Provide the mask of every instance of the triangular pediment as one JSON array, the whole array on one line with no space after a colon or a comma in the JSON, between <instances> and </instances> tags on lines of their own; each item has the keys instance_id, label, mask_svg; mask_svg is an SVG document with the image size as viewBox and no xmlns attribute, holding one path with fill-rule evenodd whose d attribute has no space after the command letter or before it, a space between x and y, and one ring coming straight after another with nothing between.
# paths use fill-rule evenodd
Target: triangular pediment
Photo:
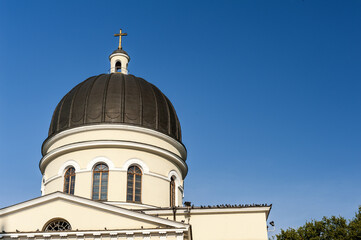
<instances>
[{"instance_id":1,"label":"triangular pediment","mask_svg":"<svg viewBox=\"0 0 361 240\"><path fill-rule=\"evenodd\" d=\"M71 225L73 230L79 230L130 229L177 228L183 228L187 226L186 224L148 215L140 212L131 210L84 198L66 194L59 192L50 194L21 203L6 208L0 209L0 222L2 230L7 232L24 231L41 231L46 223L51 219L60 218L67 220Z\"/></svg>"}]
</instances>

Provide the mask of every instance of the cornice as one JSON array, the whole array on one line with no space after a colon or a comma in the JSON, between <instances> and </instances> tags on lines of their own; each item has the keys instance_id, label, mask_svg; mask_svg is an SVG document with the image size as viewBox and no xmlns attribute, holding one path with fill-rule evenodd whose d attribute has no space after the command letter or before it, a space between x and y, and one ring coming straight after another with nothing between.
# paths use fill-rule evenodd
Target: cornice
<instances>
[{"instance_id":1,"label":"cornice","mask_svg":"<svg viewBox=\"0 0 361 240\"><path fill-rule=\"evenodd\" d=\"M52 144L61 139L70 135L89 131L106 130L122 130L143 133L159 138L170 144L176 148L181 154L181 158L185 161L187 157L187 151L184 145L178 141L171 137L155 130L141 127L122 124L96 124L94 125L82 126L69 129L61 132L45 140L42 146L42 155L44 156Z\"/></svg>"},{"instance_id":2,"label":"cornice","mask_svg":"<svg viewBox=\"0 0 361 240\"><path fill-rule=\"evenodd\" d=\"M142 229L136 230L138 229L120 230L106 230L96 231L98 230L92 231L89 230L85 231L76 231L42 232L31 232L9 233L0 233L0 239L2 238L9 237L13 239L22 238L20 237L32 238L41 237L45 238L58 237L66 237L71 236L76 237L91 236L91 235L99 237L100 236L104 236L131 235L140 234L144 235L155 234L165 234L169 233L178 234L186 233L189 231L189 227L185 227L181 228L172 228L150 229Z\"/></svg>"},{"instance_id":3,"label":"cornice","mask_svg":"<svg viewBox=\"0 0 361 240\"><path fill-rule=\"evenodd\" d=\"M265 207L253 207L231 208L203 208L205 209L198 208L194 209L190 208L177 208L176 214L180 215L187 214L215 214L226 213L224 214L231 213L229 214L236 213L247 213L264 212L268 214L271 210L271 206L267 206ZM151 215L166 215L173 214L173 210L171 209L138 209L135 211L141 211Z\"/></svg>"}]
</instances>

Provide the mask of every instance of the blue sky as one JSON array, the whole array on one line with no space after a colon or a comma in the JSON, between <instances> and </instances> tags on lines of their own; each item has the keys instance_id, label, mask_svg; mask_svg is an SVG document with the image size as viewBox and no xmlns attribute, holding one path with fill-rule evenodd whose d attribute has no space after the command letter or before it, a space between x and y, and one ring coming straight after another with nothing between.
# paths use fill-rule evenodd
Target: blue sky
<instances>
[{"instance_id":1,"label":"blue sky","mask_svg":"<svg viewBox=\"0 0 361 240\"><path fill-rule=\"evenodd\" d=\"M273 203L270 219L275 221L276 229L300 226L307 220L336 215L352 218L361 202L361 109L361 1L322 1L298 0L268 1L0 1L0 160L3 168L0 180L3 184L0 205L3 207L39 196L41 175L38 166L41 144L45 140L53 111L60 100L71 88L88 77L109 71L108 55L117 47L117 39L112 36L122 28L128 33L122 44L131 57L129 67L130 73L146 79L157 86L170 98L176 109L182 125L184 143L188 150L189 173L185 182L185 200L198 204Z\"/></svg>"}]
</instances>

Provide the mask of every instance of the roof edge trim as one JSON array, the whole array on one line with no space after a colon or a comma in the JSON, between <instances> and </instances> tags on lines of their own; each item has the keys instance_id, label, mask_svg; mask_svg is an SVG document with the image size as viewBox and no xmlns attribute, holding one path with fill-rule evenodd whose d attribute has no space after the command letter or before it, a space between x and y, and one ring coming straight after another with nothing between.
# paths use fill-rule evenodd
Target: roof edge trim
<instances>
[{"instance_id":1,"label":"roof edge trim","mask_svg":"<svg viewBox=\"0 0 361 240\"><path fill-rule=\"evenodd\" d=\"M48 150L52 144L61 139L68 136L76 133L80 133L88 131L105 130L121 130L132 131L136 132L143 133L159 138L174 146L180 153L183 160L186 161L187 157L187 152L186 148L182 143L167 135L158 131L151 129L142 127L123 124L112 124L106 123L108 124L95 124L84 126L77 127L65 130L58 133L47 138L43 143L41 151L43 156L45 156Z\"/></svg>"}]
</instances>

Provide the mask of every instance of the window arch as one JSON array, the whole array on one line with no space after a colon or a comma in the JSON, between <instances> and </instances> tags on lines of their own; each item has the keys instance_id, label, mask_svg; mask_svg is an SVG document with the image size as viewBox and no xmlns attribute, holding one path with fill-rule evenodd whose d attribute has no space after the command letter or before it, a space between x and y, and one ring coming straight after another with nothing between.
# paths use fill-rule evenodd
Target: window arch
<instances>
[{"instance_id":1,"label":"window arch","mask_svg":"<svg viewBox=\"0 0 361 240\"><path fill-rule=\"evenodd\" d=\"M175 194L176 196L176 190L175 177L173 176L171 177L170 186L170 206L173 207L174 207L176 203L176 199Z\"/></svg>"},{"instance_id":2,"label":"window arch","mask_svg":"<svg viewBox=\"0 0 361 240\"><path fill-rule=\"evenodd\" d=\"M63 192L69 194L74 194L75 180L76 175L74 167L69 167L71 168L68 168L64 175L64 185Z\"/></svg>"},{"instance_id":3,"label":"window arch","mask_svg":"<svg viewBox=\"0 0 361 240\"><path fill-rule=\"evenodd\" d=\"M93 179L92 198L94 200L98 200L105 201L107 200L108 180L109 170L107 165L103 163L96 165L93 170Z\"/></svg>"},{"instance_id":4,"label":"window arch","mask_svg":"<svg viewBox=\"0 0 361 240\"><path fill-rule=\"evenodd\" d=\"M128 168L127 175L127 202L141 202L141 195L142 173L141 169L137 166L132 166Z\"/></svg>"},{"instance_id":5,"label":"window arch","mask_svg":"<svg viewBox=\"0 0 361 240\"><path fill-rule=\"evenodd\" d=\"M50 220L50 221L46 223L43 229L43 231L63 231L70 230L72 229L70 224L64 219L53 219L55 220Z\"/></svg>"}]
</instances>

